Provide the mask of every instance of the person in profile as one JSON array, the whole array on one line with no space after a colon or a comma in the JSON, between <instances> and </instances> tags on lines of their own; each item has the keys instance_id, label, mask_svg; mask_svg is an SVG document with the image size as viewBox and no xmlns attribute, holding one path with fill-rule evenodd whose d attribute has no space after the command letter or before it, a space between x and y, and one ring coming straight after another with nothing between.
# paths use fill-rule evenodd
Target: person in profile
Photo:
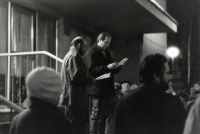
<instances>
[{"instance_id":1,"label":"person in profile","mask_svg":"<svg viewBox=\"0 0 200 134\"><path fill-rule=\"evenodd\" d=\"M118 105L116 110L115 121L114 134L182 134L184 126L185 118L186 113L185 112L182 104L180 100L165 92L168 88L168 83L171 76L167 58L160 54L150 54L144 59L140 67L139 74L140 84L137 90L128 94L122 99Z\"/></svg>"},{"instance_id":2,"label":"person in profile","mask_svg":"<svg viewBox=\"0 0 200 134\"><path fill-rule=\"evenodd\" d=\"M30 104L29 108L18 114L13 120L11 124L10 130L10 134L71 134L71 129L69 121L66 118L63 112L58 109L57 107L60 97L60 96L63 91L62 85L62 81L60 75L52 69L47 67L39 67L35 69L34 69L27 75L26 80L27 96L30 100Z\"/></svg>"},{"instance_id":3,"label":"person in profile","mask_svg":"<svg viewBox=\"0 0 200 134\"><path fill-rule=\"evenodd\" d=\"M72 129L72 133L75 134L81 134L85 133L86 129L86 118L85 120L86 114L87 98L88 98L87 89L87 85L92 83L96 81L95 80L94 78L88 75L87 70L81 56L84 54L88 47L87 48L87 43L85 39L83 37L79 36L72 40L70 49L69 51L64 58L64 61L62 65L61 72L61 76L63 83L64 94L63 95L63 99L68 99L67 103L63 104L69 108L69 112L68 116ZM68 96L69 98L66 97Z\"/></svg>"}]
</instances>

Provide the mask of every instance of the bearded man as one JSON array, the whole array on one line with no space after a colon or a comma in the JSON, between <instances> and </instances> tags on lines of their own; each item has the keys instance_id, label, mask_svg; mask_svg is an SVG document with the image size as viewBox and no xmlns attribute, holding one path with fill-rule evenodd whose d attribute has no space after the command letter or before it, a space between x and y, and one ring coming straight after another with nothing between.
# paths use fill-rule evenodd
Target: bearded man
<instances>
[{"instance_id":1,"label":"bearded man","mask_svg":"<svg viewBox=\"0 0 200 134\"><path fill-rule=\"evenodd\" d=\"M176 98L170 94L168 94L165 92L168 88L168 83L171 76L167 58L160 54L151 54L146 57L141 64L139 73L140 85L134 92L132 92L123 98L117 107L115 118L115 134L182 134L183 128L184 128L185 116L186 115L183 106L178 98Z\"/></svg>"}]
</instances>

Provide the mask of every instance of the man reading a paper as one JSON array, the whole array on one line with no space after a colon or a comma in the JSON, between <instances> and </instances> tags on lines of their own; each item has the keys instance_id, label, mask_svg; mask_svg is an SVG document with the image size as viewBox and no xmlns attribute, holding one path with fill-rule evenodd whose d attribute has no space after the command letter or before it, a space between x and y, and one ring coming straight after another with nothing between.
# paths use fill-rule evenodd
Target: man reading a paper
<instances>
[{"instance_id":1,"label":"man reading a paper","mask_svg":"<svg viewBox=\"0 0 200 134\"><path fill-rule=\"evenodd\" d=\"M109 112L108 105L108 101L111 94L114 93L114 82L113 75L121 70L122 65L118 65L118 63L114 62L112 57L109 51L105 49L109 46L112 36L108 33L104 32L99 35L97 39L97 44L96 44L92 47L88 49L83 57L84 62L88 70L89 74L95 78L105 74L109 74L110 72L110 77L106 77L103 79L98 79L95 83L88 85L88 93L90 96L90 105L91 103L90 110L90 115L89 126L90 124L89 133L92 134L104 134L105 132L105 123L106 119L108 116Z\"/></svg>"}]
</instances>

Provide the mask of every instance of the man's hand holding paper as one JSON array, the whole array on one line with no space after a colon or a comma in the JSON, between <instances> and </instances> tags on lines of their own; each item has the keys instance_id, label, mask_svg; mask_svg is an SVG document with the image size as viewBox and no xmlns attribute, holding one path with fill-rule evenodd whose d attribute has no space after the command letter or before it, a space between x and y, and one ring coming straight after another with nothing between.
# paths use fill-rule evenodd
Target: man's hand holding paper
<instances>
[{"instance_id":1,"label":"man's hand holding paper","mask_svg":"<svg viewBox=\"0 0 200 134\"><path fill-rule=\"evenodd\" d=\"M112 70L121 70L122 67L128 59L129 58L125 58L119 62L115 62L108 65L107 66L108 69L111 70L112 73ZM111 77L111 73L107 73L105 74L100 76L96 78L96 80L100 80L104 79L109 78Z\"/></svg>"},{"instance_id":2,"label":"man's hand holding paper","mask_svg":"<svg viewBox=\"0 0 200 134\"><path fill-rule=\"evenodd\" d=\"M119 65L117 64L119 63L116 62L112 63L108 65L107 66L108 69L110 70L114 69Z\"/></svg>"},{"instance_id":3,"label":"man's hand holding paper","mask_svg":"<svg viewBox=\"0 0 200 134\"><path fill-rule=\"evenodd\" d=\"M118 61L118 66L119 66L123 65L127 62L128 58L124 58L124 59L119 62Z\"/></svg>"},{"instance_id":4,"label":"man's hand holding paper","mask_svg":"<svg viewBox=\"0 0 200 134\"><path fill-rule=\"evenodd\" d=\"M107 66L107 68L111 70L114 69L119 68L117 67L122 66L126 63L124 62L127 62L128 58L124 58L124 59L117 63L117 62L112 63Z\"/></svg>"}]
</instances>

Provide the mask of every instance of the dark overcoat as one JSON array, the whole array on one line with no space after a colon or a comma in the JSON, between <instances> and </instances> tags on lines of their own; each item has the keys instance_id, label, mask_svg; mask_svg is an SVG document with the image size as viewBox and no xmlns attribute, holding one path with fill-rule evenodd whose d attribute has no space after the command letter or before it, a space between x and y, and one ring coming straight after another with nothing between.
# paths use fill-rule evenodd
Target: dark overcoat
<instances>
[{"instance_id":1,"label":"dark overcoat","mask_svg":"<svg viewBox=\"0 0 200 134\"><path fill-rule=\"evenodd\" d=\"M30 108L27 109L17 115L13 120L11 124L10 130L10 134L71 134L71 128L69 123L64 114L55 106L49 103L39 99L33 98L31 98L31 103Z\"/></svg>"},{"instance_id":2,"label":"dark overcoat","mask_svg":"<svg viewBox=\"0 0 200 134\"><path fill-rule=\"evenodd\" d=\"M92 84L88 85L88 93L91 95L96 95L106 97L110 95L110 94L114 92L114 80L113 75L121 70L120 69L120 68L115 69L111 71L107 67L108 64L113 63L113 59L111 55L110 51L106 50L104 51L100 49L97 45L93 45L95 46L89 48L83 57L83 60L90 75L94 77L95 78L102 75L107 73L111 73L111 77L103 80L99 80Z\"/></svg>"},{"instance_id":3,"label":"dark overcoat","mask_svg":"<svg viewBox=\"0 0 200 134\"><path fill-rule=\"evenodd\" d=\"M184 126L186 115L186 113L182 104L180 100L170 94L165 93L159 85L155 84L150 84L152 85L143 85L123 98L119 104L118 105L116 110L115 121L115 134L182 134Z\"/></svg>"},{"instance_id":4,"label":"dark overcoat","mask_svg":"<svg viewBox=\"0 0 200 134\"><path fill-rule=\"evenodd\" d=\"M69 102L67 103L71 106L81 107L86 106L87 100L87 84L91 82L91 78L87 75L87 71L82 59L81 55L78 54L78 53L73 46L71 48L70 46L70 51L68 52L64 58L61 70L61 79L62 77L64 92L65 90L64 96L70 98L67 98Z\"/></svg>"}]
</instances>

